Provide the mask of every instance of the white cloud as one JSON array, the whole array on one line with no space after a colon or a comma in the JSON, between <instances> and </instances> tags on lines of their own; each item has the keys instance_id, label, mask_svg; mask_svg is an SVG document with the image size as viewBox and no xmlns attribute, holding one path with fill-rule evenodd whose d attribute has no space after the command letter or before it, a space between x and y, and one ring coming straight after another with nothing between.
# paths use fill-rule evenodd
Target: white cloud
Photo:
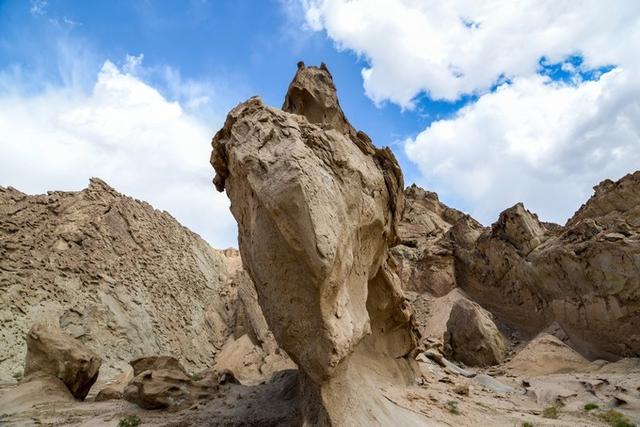
<instances>
[{"instance_id":1,"label":"white cloud","mask_svg":"<svg viewBox=\"0 0 640 427\"><path fill-rule=\"evenodd\" d=\"M503 75L508 77L532 75L536 73L539 59L544 56L552 62L560 62L565 56L580 53L586 58L589 68L618 63L635 55L640 35L640 3L634 0L586 1L577 4L571 0L525 0L506 2L498 0L488 1L464 0L451 1L431 0L306 0L301 3L306 9L307 24L315 30L324 29L340 48L352 50L364 56L370 65L362 71L366 94L377 102L389 100L404 107L412 107L413 98L424 90L434 99L454 100L463 94L487 91Z\"/></svg>"},{"instance_id":2,"label":"white cloud","mask_svg":"<svg viewBox=\"0 0 640 427\"><path fill-rule=\"evenodd\" d=\"M30 13L34 16L44 15L48 2L48 0L31 0L30 5Z\"/></svg>"},{"instance_id":3,"label":"white cloud","mask_svg":"<svg viewBox=\"0 0 640 427\"><path fill-rule=\"evenodd\" d=\"M605 178L617 178L640 167L640 58L637 53L640 42L640 2L632 0L575 2L568 0L521 0L516 2L461 0L457 1L403 0L306 0L301 2L305 9L307 25L315 30L324 30L340 49L349 49L361 55L369 65L362 70L365 92L376 103L391 101L405 108L413 109L416 96L424 92L432 99L456 100L466 94L475 94L479 99L449 119L434 122L415 138L407 140L404 151L420 169L426 186L441 193L447 199L458 200L484 223L494 222L499 211L521 200L545 219L563 222L590 195L592 186ZM566 83L552 82L539 74L542 57L546 64L560 63L562 71L572 74ZM582 79L580 73L607 65L615 65L615 69L592 81ZM565 59L576 54L585 60L578 66ZM491 89L499 82L503 82L496 92Z\"/></svg>"},{"instance_id":4,"label":"white cloud","mask_svg":"<svg viewBox=\"0 0 640 427\"><path fill-rule=\"evenodd\" d=\"M510 85L503 85L494 93L484 95L477 102L461 110L455 118L436 122L405 145L407 154L419 166L428 186L446 196L464 200L470 208L470 213L486 224L495 221L500 210L523 200L528 208L540 214L542 219L563 223L591 194L591 187L605 178L617 178L640 167L640 85L631 73L623 69L616 69L605 74L597 81L589 81L576 86L550 83L547 78L540 76L518 78Z\"/></svg>"},{"instance_id":5,"label":"white cloud","mask_svg":"<svg viewBox=\"0 0 640 427\"><path fill-rule=\"evenodd\" d=\"M182 223L200 234L215 246L224 247L237 244L235 222L228 210L228 200L224 194L216 192L211 183L213 172L209 162L211 136L221 123L205 123L195 115L189 113L177 102L170 102L157 90L130 72L139 67L142 57L127 57L126 66L127 72L108 61L102 66L92 91L88 94L73 85L53 86L33 96L20 91L6 92L0 96L0 185L11 186L30 193L39 193L49 190L76 190L86 187L89 177L98 176L125 194L150 202L154 207L168 211ZM3 73L0 79L16 79L16 73ZM11 82L0 82L0 88L12 86Z\"/></svg>"}]
</instances>

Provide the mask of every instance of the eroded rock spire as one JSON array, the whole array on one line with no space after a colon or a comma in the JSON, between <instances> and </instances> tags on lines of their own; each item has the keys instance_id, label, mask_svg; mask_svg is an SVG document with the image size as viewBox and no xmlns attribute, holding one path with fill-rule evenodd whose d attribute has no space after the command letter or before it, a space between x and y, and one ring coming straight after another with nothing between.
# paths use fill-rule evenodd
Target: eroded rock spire
<instances>
[{"instance_id":1,"label":"eroded rock spire","mask_svg":"<svg viewBox=\"0 0 640 427\"><path fill-rule=\"evenodd\" d=\"M403 296L388 250L396 241L396 225L403 206L402 175L393 154L387 149L376 149L364 132L356 132L346 119L339 104L333 79L326 66L308 67L299 62L298 69L286 95L283 110L266 107L258 97L237 106L229 113L224 126L214 137L211 163L216 171L215 184L219 191L226 190L231 202L231 210L239 224L239 243L244 264L255 283L264 314L280 346L287 351L303 372L304 412L305 423L344 425L355 421L368 424L390 423L396 408L380 395L378 387L370 386L378 382L405 384L414 378L410 361L404 358L415 346L410 311ZM416 416L404 414L392 422L406 418L404 425L417 421Z\"/></svg>"}]
</instances>

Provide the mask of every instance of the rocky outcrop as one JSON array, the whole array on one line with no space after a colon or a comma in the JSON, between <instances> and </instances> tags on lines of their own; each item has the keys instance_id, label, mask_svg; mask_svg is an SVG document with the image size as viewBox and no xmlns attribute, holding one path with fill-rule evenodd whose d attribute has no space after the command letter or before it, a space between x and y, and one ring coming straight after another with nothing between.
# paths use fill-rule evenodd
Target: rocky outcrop
<instances>
[{"instance_id":1,"label":"rocky outcrop","mask_svg":"<svg viewBox=\"0 0 640 427\"><path fill-rule=\"evenodd\" d=\"M300 65L287 94L283 110L266 107L258 97L236 106L229 114L222 129L214 136L211 162L217 172L214 182L218 190L226 189L233 214L238 222L240 250L245 267L256 285L261 307L278 343L303 370L304 415L306 423L344 425L358 420L370 424L390 422L390 405L371 384L376 382L376 374L367 366L386 365L377 375L387 375L390 382L407 381L413 376L409 362L403 358L414 346L410 317L388 250L397 240L397 225L404 203L401 172L391 152L375 148L365 133L353 130L340 109L331 75L325 67L308 67ZM415 414L402 414L411 422Z\"/></svg>"},{"instance_id":2,"label":"rocky outcrop","mask_svg":"<svg viewBox=\"0 0 640 427\"><path fill-rule=\"evenodd\" d=\"M541 333L532 340L513 357L505 366L511 373L518 375L526 375L535 376L560 373L566 373L588 369L589 362L582 356L555 336L545 333Z\"/></svg>"},{"instance_id":3,"label":"rocky outcrop","mask_svg":"<svg viewBox=\"0 0 640 427\"><path fill-rule=\"evenodd\" d=\"M471 217L440 202L436 193L426 191L414 184L405 189L406 206L398 226L399 244L393 248L392 252L398 263L400 276L404 290L430 294L438 297L446 295L456 286L454 248L460 245L472 244L482 231L482 226Z\"/></svg>"},{"instance_id":4,"label":"rocky outcrop","mask_svg":"<svg viewBox=\"0 0 640 427\"><path fill-rule=\"evenodd\" d=\"M125 388L123 394L124 399L133 403L145 409L165 409L178 410L189 406L195 402L198 397L198 388L193 382L185 370L175 358L168 356L154 356L137 359L131 362L134 372L134 377Z\"/></svg>"},{"instance_id":5,"label":"rocky outcrop","mask_svg":"<svg viewBox=\"0 0 640 427\"><path fill-rule=\"evenodd\" d=\"M454 304L451 310L445 335L445 349L450 357L469 366L485 367L501 363L506 357L507 349L502 335L493 321L491 314L476 304L466 299L459 299Z\"/></svg>"},{"instance_id":6,"label":"rocky outcrop","mask_svg":"<svg viewBox=\"0 0 640 427\"><path fill-rule=\"evenodd\" d=\"M458 284L486 308L515 327L536 334L555 321L566 331L576 349L586 356L614 359L624 356L636 356L640 354L640 335L635 327L640 321L640 171L614 182L606 181L595 187L595 195L562 227L545 225L519 204L502 213L498 222L480 236L472 249L456 248L456 275Z\"/></svg>"},{"instance_id":7,"label":"rocky outcrop","mask_svg":"<svg viewBox=\"0 0 640 427\"><path fill-rule=\"evenodd\" d=\"M78 192L50 192L44 195L30 196L12 188L0 188L0 335L0 381L9 381L21 370L26 349L23 337L32 324L40 322L56 325L96 351L104 360L100 374L108 378L127 368L128 360L150 354L178 354L186 368L192 371L212 366L215 355L232 335L245 333L252 328L251 317L244 308L241 290L246 284L234 279L241 263L238 251L217 251L166 213L154 209L148 204L120 194L101 180L94 178L86 189Z\"/></svg>"},{"instance_id":8,"label":"rocky outcrop","mask_svg":"<svg viewBox=\"0 0 640 427\"><path fill-rule=\"evenodd\" d=\"M24 374L28 381L29 375L41 373L48 374L62 381L74 397L81 400L85 398L98 377L100 366L102 362L100 356L77 340L61 331L56 327L52 327L41 324L35 324L26 336L27 349Z\"/></svg>"}]
</instances>

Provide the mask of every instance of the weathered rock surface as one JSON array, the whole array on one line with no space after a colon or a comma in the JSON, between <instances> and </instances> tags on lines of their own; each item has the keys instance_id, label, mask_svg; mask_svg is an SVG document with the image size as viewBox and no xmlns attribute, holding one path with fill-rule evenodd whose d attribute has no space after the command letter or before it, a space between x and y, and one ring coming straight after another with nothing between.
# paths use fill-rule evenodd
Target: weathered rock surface
<instances>
[{"instance_id":1,"label":"weathered rock surface","mask_svg":"<svg viewBox=\"0 0 640 427\"><path fill-rule=\"evenodd\" d=\"M252 328L252 317L244 310L240 288L245 285L234 278L242 265L237 251L217 251L166 213L155 210L148 204L122 195L99 179L92 179L88 188L78 192L50 192L45 195L30 196L12 188L0 188L0 354L0 381L9 381L21 370L26 350L24 337L31 325L40 322L56 325L93 349L104 358L101 374L107 379L125 369L130 359L150 354L179 354L186 368L193 371L212 366L215 355L234 333L243 334Z\"/></svg>"},{"instance_id":2,"label":"weathered rock surface","mask_svg":"<svg viewBox=\"0 0 640 427\"><path fill-rule=\"evenodd\" d=\"M390 151L377 149L363 132L356 132L347 121L339 106L332 78L326 67L308 67L300 65L287 94L283 111L265 106L259 98L253 98L229 112L224 127L214 136L211 162L217 172L214 182L218 190L226 189L232 203L231 209L239 225L239 242L244 264L256 286L261 307L278 343L304 371L303 386L308 404L302 409L307 423L344 425L352 422L380 423L391 422L388 401L378 394L374 385L382 374L401 382L413 376L409 363L403 358L414 346L410 317L388 250L397 240L396 226L403 207L402 174ZM416 422L416 415L408 411L394 421ZM371 388L371 393L362 393L363 388Z\"/></svg>"},{"instance_id":3,"label":"weathered rock surface","mask_svg":"<svg viewBox=\"0 0 640 427\"><path fill-rule=\"evenodd\" d=\"M172 410L188 407L196 401L198 390L185 370L175 358L168 356L151 356L137 359L131 362L134 373L134 377L125 388L123 394L124 399L136 404L145 409L159 409L168 408Z\"/></svg>"},{"instance_id":4,"label":"weathered rock surface","mask_svg":"<svg viewBox=\"0 0 640 427\"><path fill-rule=\"evenodd\" d=\"M27 350L24 372L25 377L38 373L45 373L57 378L65 384L74 397L83 400L86 396L97 379L102 361L100 356L76 339L64 333L58 328L36 323L26 336Z\"/></svg>"},{"instance_id":5,"label":"weathered rock surface","mask_svg":"<svg viewBox=\"0 0 640 427\"><path fill-rule=\"evenodd\" d=\"M469 366L485 367L501 363L505 358L507 350L503 337L493 321L491 314L476 304L466 299L460 299L454 303L451 310L445 335L445 347L450 357Z\"/></svg>"},{"instance_id":6,"label":"weathered rock surface","mask_svg":"<svg viewBox=\"0 0 640 427\"><path fill-rule=\"evenodd\" d=\"M589 361L576 352L555 336L546 333L542 333L534 338L509 361L505 366L511 373L518 375L524 375L537 376L542 375L573 372L587 369L589 365Z\"/></svg>"},{"instance_id":7,"label":"weathered rock surface","mask_svg":"<svg viewBox=\"0 0 640 427\"><path fill-rule=\"evenodd\" d=\"M414 184L405 190L406 205L398 229L400 244L391 250L398 262L400 277L405 290L421 293L427 292L435 296L444 296L456 286L454 250L456 246L473 243L482 231L482 226L469 216L457 210L448 207L440 202L436 193L426 191Z\"/></svg>"},{"instance_id":8,"label":"weathered rock surface","mask_svg":"<svg viewBox=\"0 0 640 427\"><path fill-rule=\"evenodd\" d=\"M498 221L481 235L472 249L460 247L456 249L456 274L458 285L465 289L473 299L515 327L536 334L555 321L566 331L576 349L586 356L612 359L640 355L640 334L636 326L640 321L640 171L624 177L617 182L605 181L595 188L595 194L563 227L545 225L519 204L502 213Z\"/></svg>"}]
</instances>

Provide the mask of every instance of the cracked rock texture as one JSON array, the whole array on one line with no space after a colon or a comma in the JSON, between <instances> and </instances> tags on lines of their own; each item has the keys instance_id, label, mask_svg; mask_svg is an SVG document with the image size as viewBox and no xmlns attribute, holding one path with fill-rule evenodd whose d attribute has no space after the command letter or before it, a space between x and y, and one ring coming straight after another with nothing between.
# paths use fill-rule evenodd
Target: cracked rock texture
<instances>
[{"instance_id":1,"label":"cracked rock texture","mask_svg":"<svg viewBox=\"0 0 640 427\"><path fill-rule=\"evenodd\" d=\"M415 345L410 319L411 313L405 301L388 251L397 241L397 224L404 204L402 174L394 157L388 149L376 149L364 132L358 132L348 123L338 103L332 76L325 67L306 67L301 63L286 96L283 110L268 107L257 97L235 107L229 114L223 128L214 136L211 162L217 172L214 182L218 190L226 190L231 202L231 210L239 224L239 243L244 265L256 285L261 307L278 343L305 373L303 381L307 405L302 409L307 423L340 425L357 420L369 423L380 422L391 413L385 409L390 403L373 392L364 397L360 391L378 380L367 369L387 365L384 374L405 382L412 375L409 363L403 358ZM416 414L404 414L410 424Z\"/></svg>"},{"instance_id":2,"label":"cracked rock texture","mask_svg":"<svg viewBox=\"0 0 640 427\"><path fill-rule=\"evenodd\" d=\"M0 188L0 331L0 381L9 381L22 370L26 349L24 338L32 324L39 323L56 325L94 350L103 358L101 376L108 378L125 369L131 358L156 354L178 354L186 369L195 370L212 366L215 355L233 334L254 330L238 294L239 280L233 280L241 264L237 251L217 251L166 213L154 209L148 204L120 194L101 180L94 178L86 189L76 192L54 192L32 196L11 188Z\"/></svg>"},{"instance_id":3,"label":"cracked rock texture","mask_svg":"<svg viewBox=\"0 0 640 427\"><path fill-rule=\"evenodd\" d=\"M470 217L442 204L435 194L413 186L405 190L407 207L399 227L400 245L392 250L399 265L404 289L415 292L414 304L419 325L433 324L433 314L443 311L438 305L441 297L459 289L494 315L499 322L531 338L555 323L560 327L573 348L586 357L612 360L640 355L640 335L635 325L640 324L640 171L628 175L615 182L607 179L594 188L595 193L563 226L543 222L519 203L501 213L497 221L490 227L484 227ZM424 330L424 335L431 335L430 331Z\"/></svg>"}]
</instances>

